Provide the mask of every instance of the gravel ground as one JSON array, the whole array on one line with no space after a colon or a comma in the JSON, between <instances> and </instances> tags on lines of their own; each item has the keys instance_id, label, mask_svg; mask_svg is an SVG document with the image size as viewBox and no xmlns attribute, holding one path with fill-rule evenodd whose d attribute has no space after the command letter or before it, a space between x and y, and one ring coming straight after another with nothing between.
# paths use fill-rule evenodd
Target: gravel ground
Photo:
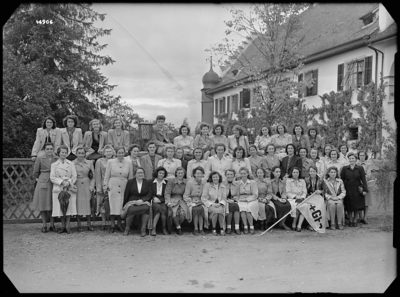
<instances>
[{"instance_id":1,"label":"gravel ground","mask_svg":"<svg viewBox=\"0 0 400 297\"><path fill-rule=\"evenodd\" d=\"M370 224L355 228L346 228L342 231L329 229L324 235L311 231L295 232L276 229L260 237L261 231L256 231L256 235L195 236L188 232L181 236L175 235L163 235L140 237L137 231L125 238L121 233L111 234L100 230L100 222L96 222L96 230L92 232L86 231L78 233L73 222L72 234L40 233L41 224L3 224L4 271L19 292L194 292L198 293L217 292L237 293L242 292L377 292L384 292L396 276L396 254L393 246L393 232L380 229L378 219L370 219Z\"/></svg>"}]
</instances>

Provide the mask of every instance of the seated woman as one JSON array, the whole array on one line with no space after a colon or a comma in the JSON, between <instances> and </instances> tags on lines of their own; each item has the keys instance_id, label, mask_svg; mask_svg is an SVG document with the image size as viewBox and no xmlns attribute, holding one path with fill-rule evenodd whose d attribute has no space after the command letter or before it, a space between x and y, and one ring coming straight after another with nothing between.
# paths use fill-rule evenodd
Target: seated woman
<instances>
[{"instance_id":1,"label":"seated woman","mask_svg":"<svg viewBox=\"0 0 400 297\"><path fill-rule=\"evenodd\" d=\"M52 143L54 148L53 151L54 156L56 156L55 153L61 144L61 130L56 127L56 123L55 119L51 116L47 116L44 120L41 128L37 128L36 137L32 150L31 155L32 161L35 161L37 157L46 156L45 149L45 143Z\"/></svg>"},{"instance_id":2,"label":"seated woman","mask_svg":"<svg viewBox=\"0 0 400 297\"><path fill-rule=\"evenodd\" d=\"M54 147L53 143L49 142L44 145L44 149L45 155L41 155L37 158L36 158L33 170L33 175L37 182L35 187L32 205L31 206L32 209L40 211L40 215L42 220L42 227L41 231L44 233L48 232L47 225L47 220L50 219L50 227L49 231L53 231L56 232L56 229L54 225L54 219L51 215L52 207L52 183L50 179L50 174L51 164L57 161L57 159L54 153Z\"/></svg>"},{"instance_id":3,"label":"seated woman","mask_svg":"<svg viewBox=\"0 0 400 297\"><path fill-rule=\"evenodd\" d=\"M170 180L175 178L175 173L177 168L182 166L181 160L174 158L175 148L173 145L167 145L163 147L165 148L164 149L166 157L158 161L157 167L163 167L167 170L168 174L166 178Z\"/></svg>"},{"instance_id":4,"label":"seated woman","mask_svg":"<svg viewBox=\"0 0 400 297\"><path fill-rule=\"evenodd\" d=\"M343 181L339 177L339 173L337 167L329 167L327 171L326 178L323 185L327 207L327 220L330 221L330 225L329 229L333 230L336 222L337 222L337 228L341 230L344 228L344 207L343 200L346 195L346 192Z\"/></svg>"},{"instance_id":5,"label":"seated woman","mask_svg":"<svg viewBox=\"0 0 400 297\"><path fill-rule=\"evenodd\" d=\"M154 179L152 183L152 201L153 219L153 223L151 235L156 237L156 229L158 221L161 215L162 230L163 234L167 235L166 225L166 221L168 209L165 203L165 192L167 185L167 180L164 178L168 175L166 169L162 167L157 167L153 174Z\"/></svg>"},{"instance_id":6,"label":"seated woman","mask_svg":"<svg viewBox=\"0 0 400 297\"><path fill-rule=\"evenodd\" d=\"M136 177L127 181L124 193L123 210L120 217L126 217L126 225L125 230L123 234L126 236L128 235L135 216L141 216L141 235L142 237L146 236L146 229L148 221L149 215L150 206L150 202L152 194L152 186L151 182L144 179L145 175L144 169L142 167L138 167L136 173Z\"/></svg>"},{"instance_id":7,"label":"seated woman","mask_svg":"<svg viewBox=\"0 0 400 297\"><path fill-rule=\"evenodd\" d=\"M200 147L203 149L204 153L204 158L207 159L211 152L212 147L213 143L212 140L209 135L209 125L206 123L202 123L200 126L200 134L196 135L193 144L194 147Z\"/></svg>"},{"instance_id":8,"label":"seated woman","mask_svg":"<svg viewBox=\"0 0 400 297\"><path fill-rule=\"evenodd\" d=\"M118 118L117 118L113 120L111 129L108 130L108 144L111 144L115 150L119 147L124 147L126 153L128 151L130 142L130 138L129 131L125 129L124 124L122 120Z\"/></svg>"},{"instance_id":9,"label":"seated woman","mask_svg":"<svg viewBox=\"0 0 400 297\"><path fill-rule=\"evenodd\" d=\"M225 180L225 185L227 193L228 211L226 218L226 224L227 228L226 233L229 234L232 232L231 224L232 222L232 216L234 219L234 229L236 234L240 235L241 233L239 226L240 220L240 213L239 206L236 199L238 188L237 184L235 181L235 171L232 169L227 169L225 172L226 182Z\"/></svg>"},{"instance_id":10,"label":"seated woman","mask_svg":"<svg viewBox=\"0 0 400 297\"><path fill-rule=\"evenodd\" d=\"M317 174L317 169L315 166L311 166L308 170L308 177L305 178L305 180L307 191L307 198L311 195L316 194L320 195L321 199L323 199L322 195L323 191L323 179L320 178ZM301 231L302 224L304 220L304 217L301 212L300 213L296 230ZM299 207L300 210L303 207L309 209L310 205L307 201L300 206Z\"/></svg>"},{"instance_id":11,"label":"seated woman","mask_svg":"<svg viewBox=\"0 0 400 297\"><path fill-rule=\"evenodd\" d=\"M265 126L264 126L260 129L260 133L257 136L254 143L258 151L259 155L264 155L267 153L266 149L267 147L271 142L272 141L271 132L269 128Z\"/></svg>"},{"instance_id":12,"label":"seated woman","mask_svg":"<svg viewBox=\"0 0 400 297\"><path fill-rule=\"evenodd\" d=\"M86 160L94 160L94 166L98 159L103 157L104 146L107 145L108 141L107 136L108 136L107 132L103 131L103 126L99 119L94 119L89 122L89 131L86 131L83 138L83 144L86 154Z\"/></svg>"},{"instance_id":13,"label":"seated woman","mask_svg":"<svg viewBox=\"0 0 400 297\"><path fill-rule=\"evenodd\" d=\"M61 217L62 228L58 230L58 233L64 233L62 232L70 233L70 217L77 214L76 205L76 190L77 190L75 185L77 177L76 169L74 165L71 160L66 159L68 155L69 150L67 146L61 145L57 151L59 158L56 162L52 163L50 168L50 180L53 184L52 193L52 217ZM60 207L60 203L58 199L59 194L63 189L67 190L70 195L68 206L65 217L62 212Z\"/></svg>"},{"instance_id":14,"label":"seated woman","mask_svg":"<svg viewBox=\"0 0 400 297\"><path fill-rule=\"evenodd\" d=\"M298 150L299 157L301 158L302 162L301 174L301 178L309 177L308 176L308 169L315 164L314 163L309 157L308 159L308 149L304 147L300 147Z\"/></svg>"},{"instance_id":15,"label":"seated woman","mask_svg":"<svg viewBox=\"0 0 400 297\"><path fill-rule=\"evenodd\" d=\"M184 200L184 194L186 186L186 179L184 179L185 171L182 167L178 167L175 172L173 179L168 180L167 186L165 192L165 199L168 209L168 218L172 218L177 230L177 234L182 235L181 224L185 219L189 220L189 213L188 208Z\"/></svg>"},{"instance_id":16,"label":"seated woman","mask_svg":"<svg viewBox=\"0 0 400 297\"><path fill-rule=\"evenodd\" d=\"M201 148L197 147L198 148L195 148L193 152L194 156L194 159L193 159L188 162L187 169L187 178L190 179L194 178L193 175L193 169L200 166L201 167L205 170L206 168L207 161L203 159L203 151Z\"/></svg>"},{"instance_id":17,"label":"seated woman","mask_svg":"<svg viewBox=\"0 0 400 297\"><path fill-rule=\"evenodd\" d=\"M188 208L188 220L190 223L193 219L194 225L194 230L193 234L196 235L200 234L204 236L203 225L208 227L208 213L203 201L202 202L201 197L203 192L204 184L205 184L203 180L204 176L204 169L201 167L194 168L192 173L195 179L192 179L187 182L183 196L183 198Z\"/></svg>"},{"instance_id":18,"label":"seated woman","mask_svg":"<svg viewBox=\"0 0 400 297\"><path fill-rule=\"evenodd\" d=\"M186 125L182 125L179 129L179 135L174 138L173 143L176 148L176 149L181 148L183 149L183 153L186 158L185 159L189 157L192 157L193 147L194 138L190 135L190 128Z\"/></svg>"},{"instance_id":19,"label":"seated woman","mask_svg":"<svg viewBox=\"0 0 400 297\"><path fill-rule=\"evenodd\" d=\"M247 156L248 155L249 143L248 138L245 134L244 136L245 130L245 128L244 128L239 125L235 125L234 127L233 125L232 132L233 134L228 136L228 144L229 142L228 150L230 154L233 154L235 148L240 146L244 149L244 153L243 158Z\"/></svg>"},{"instance_id":20,"label":"seated woman","mask_svg":"<svg viewBox=\"0 0 400 297\"><path fill-rule=\"evenodd\" d=\"M256 171L256 179L255 179L258 189L258 196L259 210L258 215L259 215L258 219L260 222L260 226L262 230L266 230L268 223L272 221L276 216L276 212L275 207L271 200L272 198L272 188L270 178L269 179L270 174L266 175L266 171L262 168L258 168ZM268 178L265 177L268 176Z\"/></svg>"},{"instance_id":21,"label":"seated woman","mask_svg":"<svg viewBox=\"0 0 400 297\"><path fill-rule=\"evenodd\" d=\"M299 211L295 209L296 205L301 202L306 198L307 192L306 184L304 179L300 179L300 168L294 167L286 181L286 190L287 198L291 206L292 211L291 216L293 218L292 225L292 230L301 231L301 228L296 230L296 222L299 215Z\"/></svg>"},{"instance_id":22,"label":"seated woman","mask_svg":"<svg viewBox=\"0 0 400 297\"><path fill-rule=\"evenodd\" d=\"M63 123L65 128L60 129L61 133L61 144L67 146L68 150L68 154L67 159L71 161L75 159L76 159L76 148L83 143L82 132L81 128L78 128L78 120L77 116L73 115L68 115L63 119Z\"/></svg>"},{"instance_id":23,"label":"seated woman","mask_svg":"<svg viewBox=\"0 0 400 297\"><path fill-rule=\"evenodd\" d=\"M233 151L232 169L235 171L237 180L241 179L240 170L243 167L247 168L250 177L253 178L253 175L252 175L250 162L248 158L245 158L245 151L243 147L239 146L237 146Z\"/></svg>"},{"instance_id":24,"label":"seated woman","mask_svg":"<svg viewBox=\"0 0 400 297\"><path fill-rule=\"evenodd\" d=\"M215 155L216 153L216 145L221 143L225 145L225 148L228 148L228 139L224 134L225 129L223 125L221 124L215 124L213 128L213 133L210 137L210 138L212 141L212 146L211 155ZM228 153L228 151L225 152Z\"/></svg>"},{"instance_id":25,"label":"seated woman","mask_svg":"<svg viewBox=\"0 0 400 297\"><path fill-rule=\"evenodd\" d=\"M248 179L249 177L249 169L243 166L239 171L241 178L238 182L238 190L236 194L235 198L238 202L240 212L242 220L244 227L244 232L245 234L249 233L254 234L253 217L256 221L258 218L258 212L259 208L257 199L258 195L258 190L256 182Z\"/></svg>"},{"instance_id":26,"label":"seated woman","mask_svg":"<svg viewBox=\"0 0 400 297\"><path fill-rule=\"evenodd\" d=\"M257 147L254 145L250 145L249 148L249 152L250 156L248 158L250 165L252 176L256 176L256 172L258 168L262 168L264 163L265 163L265 156L260 156L257 151Z\"/></svg>"},{"instance_id":27,"label":"seated woman","mask_svg":"<svg viewBox=\"0 0 400 297\"><path fill-rule=\"evenodd\" d=\"M214 171L210 175L207 182L204 187L202 193L201 200L204 204L208 210L208 216L211 220L212 224L212 231L213 235L217 235L216 228L217 221L218 219L220 230L220 235L225 235L225 214L227 209L226 207L227 203L226 198L227 194L225 185L222 182L222 176L218 172Z\"/></svg>"},{"instance_id":28,"label":"seated woman","mask_svg":"<svg viewBox=\"0 0 400 297\"><path fill-rule=\"evenodd\" d=\"M278 133L272 136L271 139L271 143L275 146L277 155L278 155L279 160L281 160L288 154L284 151L287 145L292 143L292 137L288 132L287 134L287 130L285 126L281 124L280 124L278 125L277 125L276 129Z\"/></svg>"},{"instance_id":29,"label":"seated woman","mask_svg":"<svg viewBox=\"0 0 400 297\"><path fill-rule=\"evenodd\" d=\"M272 200L275 206L276 211L277 219L281 219L285 215L291 210L291 206L287 199L286 190L286 186L285 182L281 177L281 170L279 166L276 166L272 169L271 174ZM285 223L286 218L279 223L282 228L286 230L291 230Z\"/></svg>"},{"instance_id":30,"label":"seated woman","mask_svg":"<svg viewBox=\"0 0 400 297\"><path fill-rule=\"evenodd\" d=\"M301 174L302 164L302 159L296 155L296 153L295 148L293 144L288 144L286 147L286 152L287 156L283 158L280 165L282 177L287 178L289 174L293 169L295 167L297 167L300 171Z\"/></svg>"}]
</instances>

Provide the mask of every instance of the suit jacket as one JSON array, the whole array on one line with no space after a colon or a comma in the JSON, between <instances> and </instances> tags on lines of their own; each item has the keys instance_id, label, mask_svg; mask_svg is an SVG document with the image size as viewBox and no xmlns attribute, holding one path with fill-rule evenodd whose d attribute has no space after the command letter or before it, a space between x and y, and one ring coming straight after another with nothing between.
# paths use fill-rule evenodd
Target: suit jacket
<instances>
[{"instance_id":1,"label":"suit jacket","mask_svg":"<svg viewBox=\"0 0 400 297\"><path fill-rule=\"evenodd\" d=\"M117 144L117 138L116 131L113 129L109 129L108 132L107 139L108 137L108 144L112 145L115 150L118 145ZM126 153L128 151L130 143L130 138L129 131L125 130L122 130L122 145L125 149Z\"/></svg>"},{"instance_id":2,"label":"suit jacket","mask_svg":"<svg viewBox=\"0 0 400 297\"><path fill-rule=\"evenodd\" d=\"M311 178L310 177L306 177L305 179L307 191L307 196L311 195L312 194L317 190L323 190L323 181L317 174L316 178L316 182L313 187L311 182Z\"/></svg>"},{"instance_id":3,"label":"suit jacket","mask_svg":"<svg viewBox=\"0 0 400 297\"><path fill-rule=\"evenodd\" d=\"M155 157L155 167L153 167L149 154L146 154L140 158L141 166L144 168L145 172L145 178L149 180L152 180L153 178L153 173L156 168L158 163L162 158L161 156L156 154Z\"/></svg>"},{"instance_id":4,"label":"suit jacket","mask_svg":"<svg viewBox=\"0 0 400 297\"><path fill-rule=\"evenodd\" d=\"M300 175L301 177L302 165L302 161L300 157L294 155L291 159L289 165L289 167L288 164L289 157L287 156L282 159L280 166L281 172L281 176L284 177L287 172L289 174L293 168L294 167L298 167L300 171ZM288 166L288 171L287 169Z\"/></svg>"},{"instance_id":5,"label":"suit jacket","mask_svg":"<svg viewBox=\"0 0 400 297\"><path fill-rule=\"evenodd\" d=\"M165 183L162 184L162 193L161 195L157 195L157 185L155 181L157 179L153 179L155 180L151 181L151 187L152 191L151 198L152 201L153 197L157 197L161 202L161 203L165 203L165 192L167 185L168 181L165 179L164 178Z\"/></svg>"},{"instance_id":6,"label":"suit jacket","mask_svg":"<svg viewBox=\"0 0 400 297\"><path fill-rule=\"evenodd\" d=\"M93 140L93 135L92 137L93 132L91 131L86 131L83 138L83 144L86 152L86 156L87 156L93 153L95 151L91 148ZM105 145L107 144L108 136L107 132L103 131L100 131L99 136L99 147L98 152L99 154L103 154L103 150Z\"/></svg>"},{"instance_id":7,"label":"suit jacket","mask_svg":"<svg viewBox=\"0 0 400 297\"><path fill-rule=\"evenodd\" d=\"M136 177L132 179L128 180L125 190L124 194L124 198L123 205L124 205L129 201L138 200L142 199L144 201L150 201L152 197L152 186L150 181L144 179L142 185L140 193L138 190Z\"/></svg>"},{"instance_id":8,"label":"suit jacket","mask_svg":"<svg viewBox=\"0 0 400 297\"><path fill-rule=\"evenodd\" d=\"M81 128L75 128L73 134L72 141L72 145L70 143L69 135L66 128L62 128L61 131L61 143L67 146L68 148L68 153L69 155L72 151L73 154L76 154L76 148L80 145L82 145L83 141L82 132ZM71 146L72 146L72 150L71 151Z\"/></svg>"},{"instance_id":9,"label":"suit jacket","mask_svg":"<svg viewBox=\"0 0 400 297\"><path fill-rule=\"evenodd\" d=\"M170 143L171 142L168 137L167 134L168 129L165 125L160 129L157 125L153 125L152 130L153 128L152 135L152 141L154 141L157 146L162 146L166 143Z\"/></svg>"},{"instance_id":10,"label":"suit jacket","mask_svg":"<svg viewBox=\"0 0 400 297\"><path fill-rule=\"evenodd\" d=\"M47 134L46 129L40 128L37 129L36 137L32 150L31 156L37 156L40 150L41 151L42 150L45 143ZM61 144L61 130L58 128L54 128L56 129L51 129L49 134L50 136L51 141L54 145L54 151L57 151L58 148Z\"/></svg>"}]
</instances>

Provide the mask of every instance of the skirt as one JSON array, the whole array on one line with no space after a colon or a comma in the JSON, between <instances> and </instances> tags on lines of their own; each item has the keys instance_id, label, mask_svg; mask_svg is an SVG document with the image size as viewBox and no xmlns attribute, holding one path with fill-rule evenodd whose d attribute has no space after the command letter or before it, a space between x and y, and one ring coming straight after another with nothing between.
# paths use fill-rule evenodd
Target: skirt
<instances>
[{"instance_id":1,"label":"skirt","mask_svg":"<svg viewBox=\"0 0 400 297\"><path fill-rule=\"evenodd\" d=\"M147 205L132 205L128 208L127 212L127 216L134 215L150 214L149 213L150 207Z\"/></svg>"},{"instance_id":2,"label":"skirt","mask_svg":"<svg viewBox=\"0 0 400 297\"><path fill-rule=\"evenodd\" d=\"M235 202L233 203L228 203L228 207L229 213L239 212L239 205Z\"/></svg>"},{"instance_id":3,"label":"skirt","mask_svg":"<svg viewBox=\"0 0 400 297\"><path fill-rule=\"evenodd\" d=\"M291 206L289 202L287 201L283 203L278 200L272 200L274 205L275 205L276 213L278 219L282 218L283 216L291 210Z\"/></svg>"},{"instance_id":4,"label":"skirt","mask_svg":"<svg viewBox=\"0 0 400 297\"><path fill-rule=\"evenodd\" d=\"M216 207L213 205L209 207L208 208L209 217L211 217L216 214L218 215L219 214L223 214L224 216L225 212L225 208L224 206Z\"/></svg>"},{"instance_id":5,"label":"skirt","mask_svg":"<svg viewBox=\"0 0 400 297\"><path fill-rule=\"evenodd\" d=\"M53 189L52 196L52 206L53 204L52 213L52 217L61 217L63 216L58 198L58 193L59 195L60 191L56 191L56 193ZM77 214L76 203L76 193L69 191L69 193L71 196L69 200L69 202L66 215L68 216L72 216Z\"/></svg>"},{"instance_id":6,"label":"skirt","mask_svg":"<svg viewBox=\"0 0 400 297\"><path fill-rule=\"evenodd\" d=\"M267 218L267 213L271 212L273 213L273 217L276 218L277 216L275 206L271 201L266 203L261 202L257 202L259 203L259 213L258 211L259 218L257 219L262 220L266 220Z\"/></svg>"},{"instance_id":7,"label":"skirt","mask_svg":"<svg viewBox=\"0 0 400 297\"><path fill-rule=\"evenodd\" d=\"M164 214L166 215L168 211L168 209L166 205L164 204L166 203L154 203L154 201L152 205L153 215L155 215L159 213Z\"/></svg>"},{"instance_id":8,"label":"skirt","mask_svg":"<svg viewBox=\"0 0 400 297\"><path fill-rule=\"evenodd\" d=\"M255 200L253 201L248 202L244 201L239 201L238 204L240 212L250 212L255 220L258 220L259 205L257 200Z\"/></svg>"},{"instance_id":9,"label":"skirt","mask_svg":"<svg viewBox=\"0 0 400 297\"><path fill-rule=\"evenodd\" d=\"M41 182L39 181L36 185L34 193L33 200L31 206L32 209L40 211L51 211L52 209L52 184L49 180L49 182Z\"/></svg>"},{"instance_id":10,"label":"skirt","mask_svg":"<svg viewBox=\"0 0 400 297\"><path fill-rule=\"evenodd\" d=\"M202 217L205 218L205 214L204 209L202 206L196 206L192 207L192 216L193 216L197 215Z\"/></svg>"},{"instance_id":11,"label":"skirt","mask_svg":"<svg viewBox=\"0 0 400 297\"><path fill-rule=\"evenodd\" d=\"M85 178L78 178L76 184L78 189L76 195L77 211L77 215L83 215L81 216L89 215L91 214L90 203L91 194L90 191L89 187L90 181L88 177L83 177Z\"/></svg>"},{"instance_id":12,"label":"skirt","mask_svg":"<svg viewBox=\"0 0 400 297\"><path fill-rule=\"evenodd\" d=\"M127 183L127 179L125 178L111 177L109 181L109 186L110 190L109 193L110 215L120 215L121 213L122 208L123 204L123 199L125 188Z\"/></svg>"}]
</instances>

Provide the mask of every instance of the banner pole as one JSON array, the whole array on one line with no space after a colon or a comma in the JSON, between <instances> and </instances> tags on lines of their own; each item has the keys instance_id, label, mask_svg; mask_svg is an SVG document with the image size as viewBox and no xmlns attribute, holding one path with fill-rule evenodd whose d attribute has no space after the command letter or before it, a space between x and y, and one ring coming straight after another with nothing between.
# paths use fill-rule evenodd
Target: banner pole
<instances>
[{"instance_id":1,"label":"banner pole","mask_svg":"<svg viewBox=\"0 0 400 297\"><path fill-rule=\"evenodd\" d=\"M267 230L264 231L260 234L256 236L261 236L263 235L270 230L281 221L285 218L293 211L295 210L291 210L281 218L267 229ZM316 194L315 192L306 198L301 202L295 206L295 209L304 203L310 198L314 196Z\"/></svg>"}]
</instances>

